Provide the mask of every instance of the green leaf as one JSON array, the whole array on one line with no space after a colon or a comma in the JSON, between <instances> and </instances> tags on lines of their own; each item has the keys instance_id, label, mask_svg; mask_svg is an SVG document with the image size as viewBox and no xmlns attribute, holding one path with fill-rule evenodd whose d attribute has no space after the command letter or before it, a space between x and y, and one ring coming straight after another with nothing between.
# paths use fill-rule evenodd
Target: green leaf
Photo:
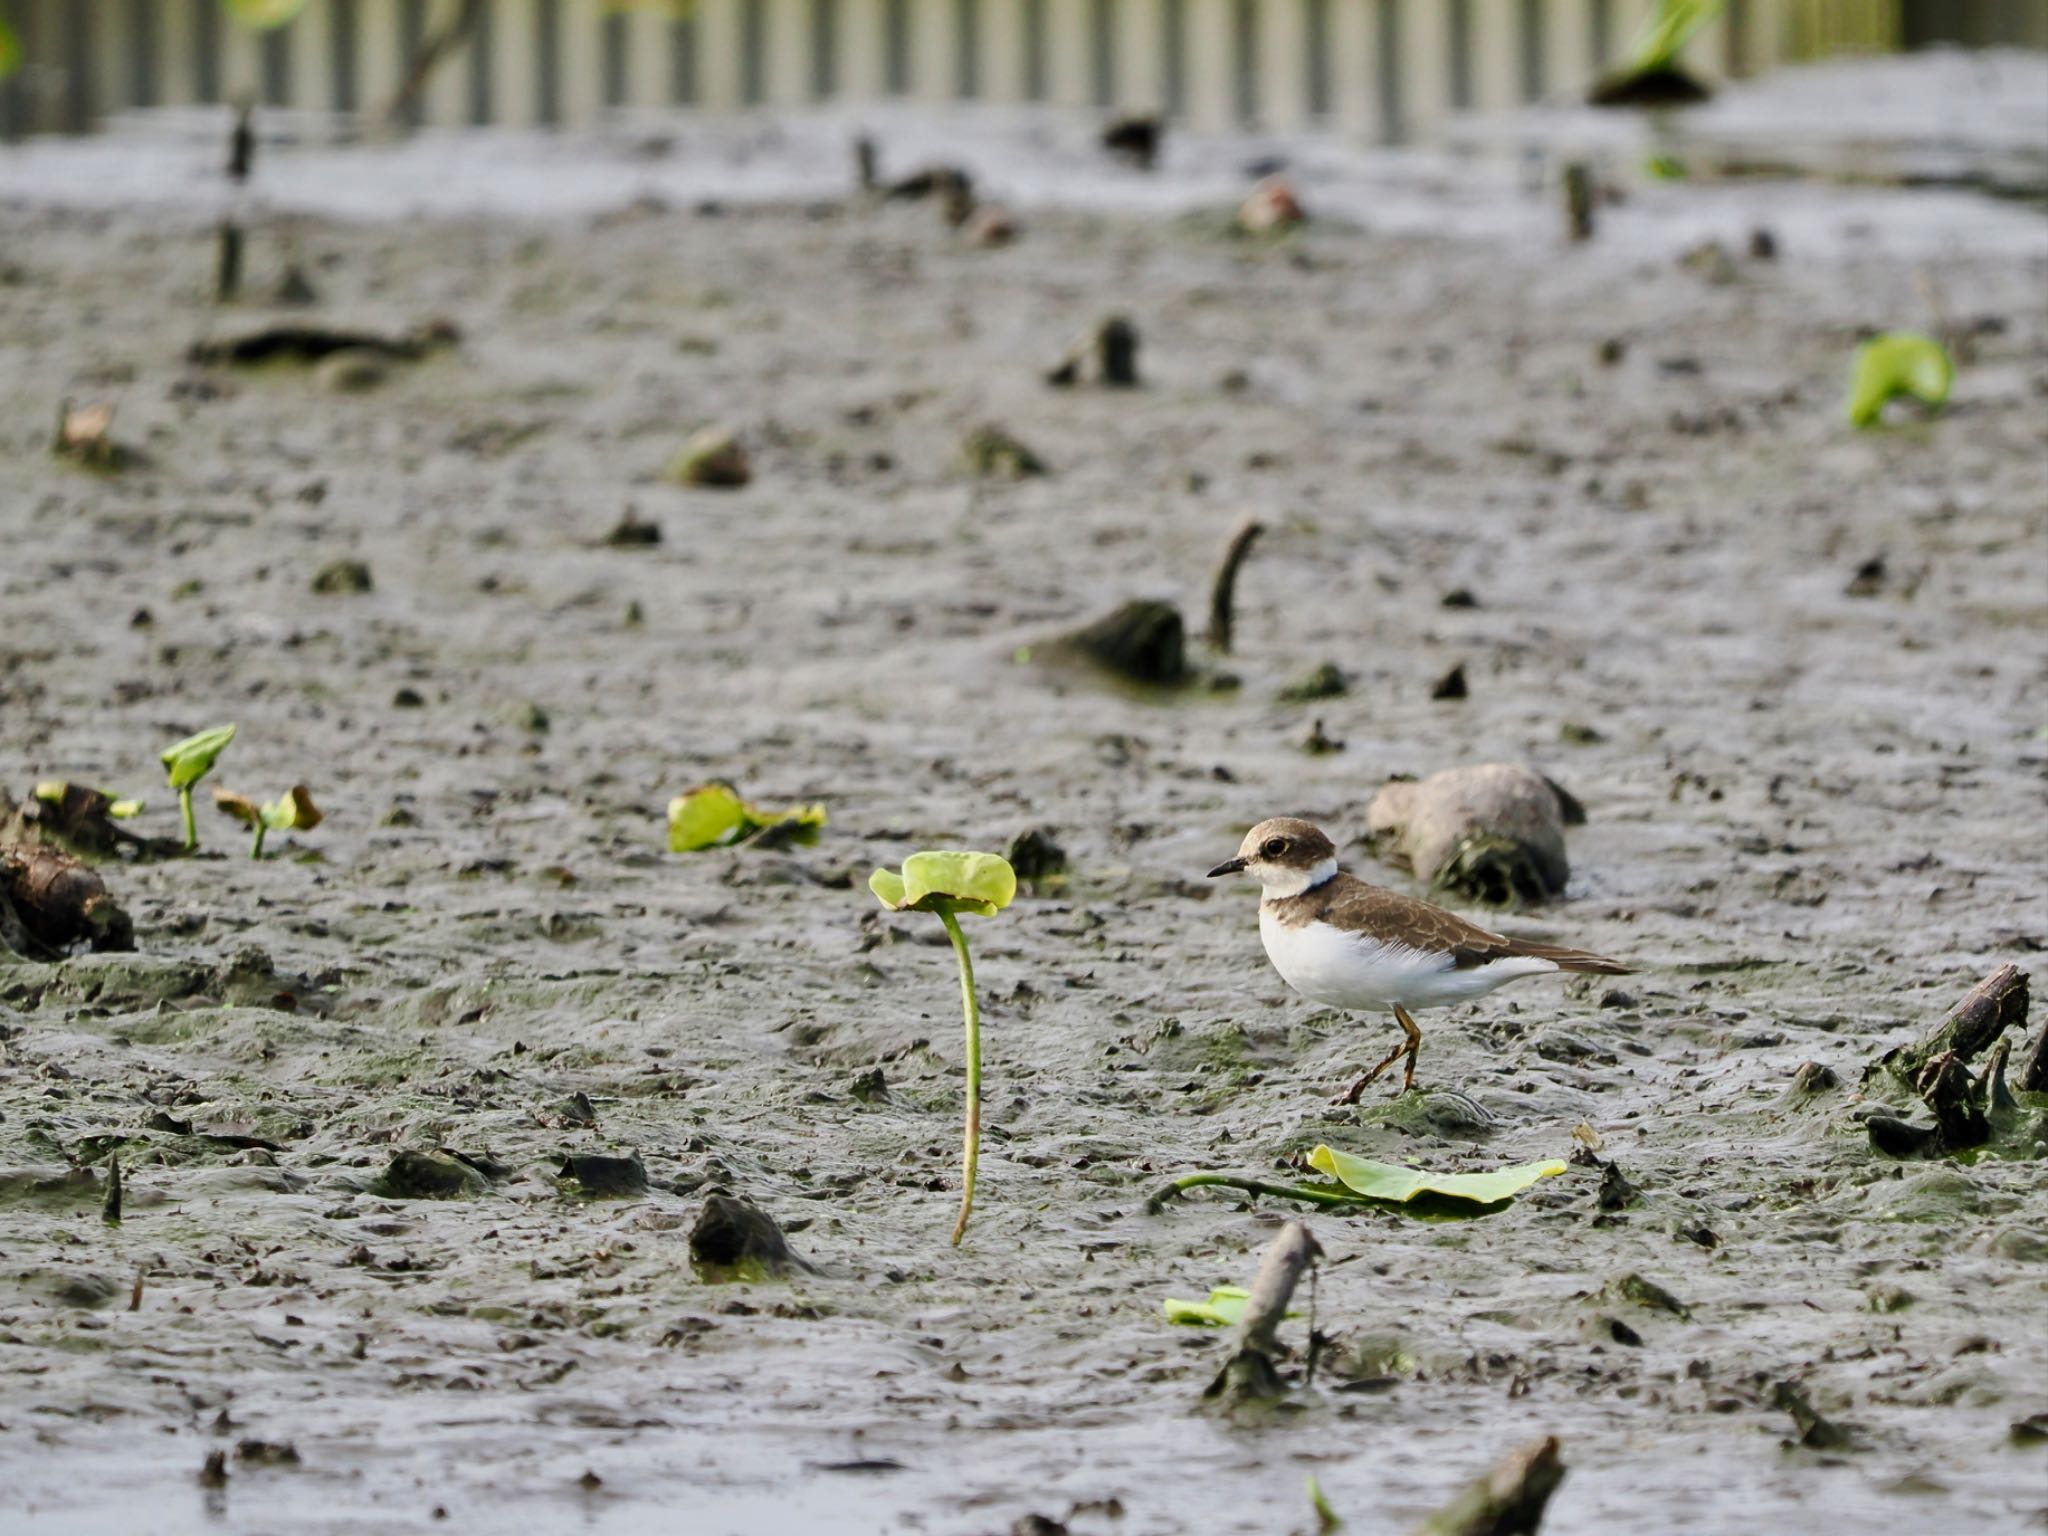
<instances>
[{"instance_id":1,"label":"green leaf","mask_svg":"<svg viewBox=\"0 0 2048 1536\"><path fill-rule=\"evenodd\" d=\"M1309 1165L1335 1178L1355 1193L1368 1198L1406 1203L1425 1193L1487 1205L1508 1200L1541 1178L1565 1173L1567 1165L1559 1159L1477 1174L1443 1174L1382 1163L1338 1151L1326 1145L1318 1145L1308 1157Z\"/></svg>"},{"instance_id":2,"label":"green leaf","mask_svg":"<svg viewBox=\"0 0 2048 1536\"><path fill-rule=\"evenodd\" d=\"M135 798L126 798L112 801L107 808L107 814L110 818L125 820L139 815L145 808L145 801Z\"/></svg>"},{"instance_id":3,"label":"green leaf","mask_svg":"<svg viewBox=\"0 0 2048 1536\"><path fill-rule=\"evenodd\" d=\"M1860 429L1876 425L1887 402L1901 394L1911 395L1931 407L1941 407L1948 398L1953 379L1953 365L1947 352L1937 341L1920 333L1892 332L1876 336L1859 346L1852 363L1846 412L1849 422Z\"/></svg>"},{"instance_id":4,"label":"green leaf","mask_svg":"<svg viewBox=\"0 0 2048 1536\"><path fill-rule=\"evenodd\" d=\"M820 802L771 811L744 801L730 784L714 781L672 799L668 807L668 839L671 852L691 852L717 846L726 846L771 831L787 836L790 841L814 841L818 829L826 825L826 811Z\"/></svg>"},{"instance_id":5,"label":"green leaf","mask_svg":"<svg viewBox=\"0 0 2048 1536\"><path fill-rule=\"evenodd\" d=\"M905 886L902 878L897 872L884 868L876 868L869 878L869 889L885 907L894 910L901 910L905 904Z\"/></svg>"},{"instance_id":6,"label":"green leaf","mask_svg":"<svg viewBox=\"0 0 2048 1536\"><path fill-rule=\"evenodd\" d=\"M214 790L214 802L218 810L244 825L254 827L263 819L261 809L250 797L222 788Z\"/></svg>"},{"instance_id":7,"label":"green leaf","mask_svg":"<svg viewBox=\"0 0 2048 1536\"><path fill-rule=\"evenodd\" d=\"M231 19L249 30L260 31L270 30L283 26L297 17L304 8L305 0L222 0Z\"/></svg>"},{"instance_id":8,"label":"green leaf","mask_svg":"<svg viewBox=\"0 0 2048 1536\"><path fill-rule=\"evenodd\" d=\"M237 726L231 724L200 732L168 747L159 756L167 770L170 787L180 790L196 783L210 771L221 752L234 738Z\"/></svg>"},{"instance_id":9,"label":"green leaf","mask_svg":"<svg viewBox=\"0 0 2048 1536\"><path fill-rule=\"evenodd\" d=\"M277 800L261 806L259 814L264 825L273 830L310 830L318 826L325 818L315 805L306 786L298 784Z\"/></svg>"},{"instance_id":10,"label":"green leaf","mask_svg":"<svg viewBox=\"0 0 2048 1536\"><path fill-rule=\"evenodd\" d=\"M21 66L23 52L19 37L7 21L0 19L0 81L6 80Z\"/></svg>"},{"instance_id":11,"label":"green leaf","mask_svg":"<svg viewBox=\"0 0 2048 1536\"><path fill-rule=\"evenodd\" d=\"M1206 1302L1167 1298L1162 1303L1163 1314L1169 1323L1196 1326L1234 1326L1241 1320L1250 1294L1247 1289L1234 1286L1220 1286L1212 1289Z\"/></svg>"},{"instance_id":12,"label":"green leaf","mask_svg":"<svg viewBox=\"0 0 2048 1536\"><path fill-rule=\"evenodd\" d=\"M902 873L907 905L919 909L936 897L951 903L956 909L990 916L1012 903L1016 893L1016 878L1011 865L1001 855L963 851L923 851L905 858Z\"/></svg>"},{"instance_id":13,"label":"green leaf","mask_svg":"<svg viewBox=\"0 0 2048 1536\"><path fill-rule=\"evenodd\" d=\"M1662 0L1657 9L1647 20L1638 38L1632 69L1637 72L1669 68L1698 31L1716 17L1723 8L1723 0Z\"/></svg>"}]
</instances>

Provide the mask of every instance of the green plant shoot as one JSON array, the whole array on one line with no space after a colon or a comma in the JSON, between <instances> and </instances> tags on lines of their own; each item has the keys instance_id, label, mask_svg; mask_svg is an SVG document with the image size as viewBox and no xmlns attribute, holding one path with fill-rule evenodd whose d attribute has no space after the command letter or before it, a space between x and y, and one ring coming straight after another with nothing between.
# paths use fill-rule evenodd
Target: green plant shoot
<instances>
[{"instance_id":1,"label":"green plant shoot","mask_svg":"<svg viewBox=\"0 0 2048 1536\"><path fill-rule=\"evenodd\" d=\"M259 805L249 797L224 789L215 789L215 802L220 811L254 829L250 857L261 860L266 836L269 830L310 830L324 821L324 815L315 805L306 786L297 785L274 801Z\"/></svg>"},{"instance_id":2,"label":"green plant shoot","mask_svg":"<svg viewBox=\"0 0 2048 1536\"><path fill-rule=\"evenodd\" d=\"M955 1247L961 1243L971 1215L978 1165L981 1098L980 1017L969 948L956 916L962 911L988 917L1009 905L1016 895L1016 877L1010 864L999 855L977 852L925 851L907 857L900 872L879 868L870 875L869 888L884 907L897 911L926 911L938 916L952 942L960 975L965 1028L966 1074L962 1201L951 1241Z\"/></svg>"},{"instance_id":3,"label":"green plant shoot","mask_svg":"<svg viewBox=\"0 0 2048 1536\"><path fill-rule=\"evenodd\" d=\"M296 18L304 8L305 0L223 0L226 11L235 22L251 31L268 31L284 26Z\"/></svg>"},{"instance_id":4,"label":"green plant shoot","mask_svg":"<svg viewBox=\"0 0 2048 1536\"><path fill-rule=\"evenodd\" d=\"M23 52L18 35L6 20L0 18L0 81L4 81L17 71L21 65Z\"/></svg>"},{"instance_id":5,"label":"green plant shoot","mask_svg":"<svg viewBox=\"0 0 2048 1536\"><path fill-rule=\"evenodd\" d=\"M1696 33L1723 10L1723 0L1662 0L1656 10L1648 17L1636 42L1632 72L1641 73L1670 68Z\"/></svg>"},{"instance_id":6,"label":"green plant shoot","mask_svg":"<svg viewBox=\"0 0 2048 1536\"><path fill-rule=\"evenodd\" d=\"M234 737L237 727L233 723L199 732L164 749L159 756L167 771L169 786L179 793L184 839L184 852L194 852L198 845L196 826L192 806L192 788L211 771L217 758Z\"/></svg>"},{"instance_id":7,"label":"green plant shoot","mask_svg":"<svg viewBox=\"0 0 2048 1536\"><path fill-rule=\"evenodd\" d=\"M1937 341L1920 333L1890 332L1873 337L1859 346L1852 363L1846 409L1848 421L1859 429L1876 426L1888 401L1904 393L1935 409L1947 401L1955 372L1949 354Z\"/></svg>"}]
</instances>

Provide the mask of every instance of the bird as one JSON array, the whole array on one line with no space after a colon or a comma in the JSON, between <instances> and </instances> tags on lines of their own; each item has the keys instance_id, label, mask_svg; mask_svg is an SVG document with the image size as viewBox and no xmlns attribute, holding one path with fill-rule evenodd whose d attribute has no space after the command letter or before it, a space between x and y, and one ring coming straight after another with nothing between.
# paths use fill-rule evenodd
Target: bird
<instances>
[{"instance_id":1,"label":"bird","mask_svg":"<svg viewBox=\"0 0 2048 1536\"><path fill-rule=\"evenodd\" d=\"M1310 820L1279 816L1253 826L1235 855L1208 871L1210 879L1246 872L1261 883L1260 925L1264 948L1274 967L1291 988L1313 1002L1345 1010L1390 1011L1406 1037L1386 1058L1351 1084L1336 1102L1351 1104L1396 1061L1406 1057L1402 1094L1413 1088L1421 1034L1409 1011L1469 1001L1521 977L1567 972L1613 975L1631 974L1628 965L1587 951L1500 936L1432 903L1365 882L1340 870L1335 843Z\"/></svg>"}]
</instances>

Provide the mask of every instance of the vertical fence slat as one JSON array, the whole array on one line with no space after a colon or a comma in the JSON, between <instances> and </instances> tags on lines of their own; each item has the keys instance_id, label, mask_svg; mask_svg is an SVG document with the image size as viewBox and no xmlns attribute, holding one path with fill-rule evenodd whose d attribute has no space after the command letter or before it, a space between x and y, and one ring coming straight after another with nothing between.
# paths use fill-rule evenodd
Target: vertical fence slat
<instances>
[{"instance_id":1,"label":"vertical fence slat","mask_svg":"<svg viewBox=\"0 0 2048 1536\"><path fill-rule=\"evenodd\" d=\"M1073 107L1090 104L1093 97L1093 32L1090 0L1046 0L1047 99L1056 105Z\"/></svg>"},{"instance_id":2,"label":"vertical fence slat","mask_svg":"<svg viewBox=\"0 0 2048 1536\"><path fill-rule=\"evenodd\" d=\"M1165 0L1121 0L1116 11L1116 101L1119 108L1128 112L1156 112L1165 106L1165 59L1167 54Z\"/></svg>"},{"instance_id":3,"label":"vertical fence slat","mask_svg":"<svg viewBox=\"0 0 2048 1536\"><path fill-rule=\"evenodd\" d=\"M977 72L981 95L984 100L1002 103L1021 101L1026 96L1027 8L1022 0L991 0L980 9L979 26L981 57Z\"/></svg>"},{"instance_id":4,"label":"vertical fence slat","mask_svg":"<svg viewBox=\"0 0 2048 1536\"><path fill-rule=\"evenodd\" d=\"M263 70L262 65L262 41L257 33L224 19L216 30L219 63L218 80L219 98L232 103L262 99Z\"/></svg>"},{"instance_id":5,"label":"vertical fence slat","mask_svg":"<svg viewBox=\"0 0 2048 1536\"><path fill-rule=\"evenodd\" d=\"M955 35L956 12L952 0L912 0L909 37L911 94L922 100L951 100L957 93L957 41Z\"/></svg>"},{"instance_id":6,"label":"vertical fence slat","mask_svg":"<svg viewBox=\"0 0 2048 1536\"><path fill-rule=\"evenodd\" d=\"M1470 18L1468 37L1469 74L1472 88L1471 106L1483 111L1499 111L1511 108L1521 101L1521 0L1467 0Z\"/></svg>"},{"instance_id":7,"label":"vertical fence slat","mask_svg":"<svg viewBox=\"0 0 2048 1536\"><path fill-rule=\"evenodd\" d=\"M1406 141L1426 137L1447 116L1450 108L1450 7L1435 0L1399 0L1399 57L1395 66L1399 76L1401 95L1401 135Z\"/></svg>"},{"instance_id":8,"label":"vertical fence slat","mask_svg":"<svg viewBox=\"0 0 2048 1536\"><path fill-rule=\"evenodd\" d=\"M1378 13L1387 0L1338 0L1331 8L1329 43L1333 89L1332 111L1336 124L1346 133L1376 138L1382 129L1379 96L1380 62L1379 57L1380 19Z\"/></svg>"},{"instance_id":9,"label":"vertical fence slat","mask_svg":"<svg viewBox=\"0 0 2048 1536\"><path fill-rule=\"evenodd\" d=\"M811 42L812 0L762 0L764 15L764 97L767 102L780 105L800 103L810 98L814 63Z\"/></svg>"},{"instance_id":10,"label":"vertical fence slat","mask_svg":"<svg viewBox=\"0 0 2048 1536\"><path fill-rule=\"evenodd\" d=\"M1228 128L1235 118L1236 94L1234 35L1235 27L1235 0L1183 0L1186 113L1189 125L1198 131L1217 132Z\"/></svg>"},{"instance_id":11,"label":"vertical fence slat","mask_svg":"<svg viewBox=\"0 0 2048 1536\"><path fill-rule=\"evenodd\" d=\"M665 7L639 5L625 15L624 101L632 109L657 110L670 104L673 64L671 31L672 15Z\"/></svg>"},{"instance_id":12,"label":"vertical fence slat","mask_svg":"<svg viewBox=\"0 0 2048 1536\"><path fill-rule=\"evenodd\" d=\"M566 0L559 6L558 39L560 63L560 123L567 128L585 128L600 120L604 106L604 61L602 28L605 18L595 6Z\"/></svg>"},{"instance_id":13,"label":"vertical fence slat","mask_svg":"<svg viewBox=\"0 0 2048 1536\"><path fill-rule=\"evenodd\" d=\"M851 100L877 99L886 92L884 0L840 0L839 33L839 88L842 95Z\"/></svg>"},{"instance_id":14,"label":"vertical fence slat","mask_svg":"<svg viewBox=\"0 0 2048 1536\"><path fill-rule=\"evenodd\" d=\"M700 0L695 11L697 55L698 102L713 110L728 110L740 104L739 65L742 46L740 0Z\"/></svg>"},{"instance_id":15,"label":"vertical fence slat","mask_svg":"<svg viewBox=\"0 0 2048 1536\"><path fill-rule=\"evenodd\" d=\"M1610 69L1626 60L1656 7L1657 0L1607 0L1611 18L1608 42L1609 53L1603 64Z\"/></svg>"},{"instance_id":16,"label":"vertical fence slat","mask_svg":"<svg viewBox=\"0 0 2048 1536\"><path fill-rule=\"evenodd\" d=\"M533 62L533 36L539 0L499 0L494 4L487 39L486 63L494 122L509 126L530 127L538 120L537 76Z\"/></svg>"},{"instance_id":17,"label":"vertical fence slat","mask_svg":"<svg viewBox=\"0 0 2048 1536\"><path fill-rule=\"evenodd\" d=\"M297 19L287 30L292 86L292 104L296 109L327 113L334 108L334 74L332 53L334 29L331 0L308 0Z\"/></svg>"},{"instance_id":18,"label":"vertical fence slat","mask_svg":"<svg viewBox=\"0 0 2048 1536\"><path fill-rule=\"evenodd\" d=\"M472 107L471 74L479 49L478 37L473 33L461 43L455 55L443 61L428 82L423 105L423 120L436 126L457 127L469 121ZM449 23L455 16L455 7L445 1L425 6L422 35L428 35ZM408 64L403 58L398 65L401 75ZM409 59L413 44L405 50Z\"/></svg>"},{"instance_id":19,"label":"vertical fence slat","mask_svg":"<svg viewBox=\"0 0 2048 1536\"><path fill-rule=\"evenodd\" d=\"M1256 15L1251 60L1258 81L1254 93L1259 126L1284 131L1300 128L1308 116L1305 85L1306 35L1304 0L1253 0Z\"/></svg>"},{"instance_id":20,"label":"vertical fence slat","mask_svg":"<svg viewBox=\"0 0 2048 1536\"><path fill-rule=\"evenodd\" d=\"M1582 97L1593 76L1591 0L1545 0L1544 27L1544 60L1545 96L1553 100Z\"/></svg>"}]
</instances>

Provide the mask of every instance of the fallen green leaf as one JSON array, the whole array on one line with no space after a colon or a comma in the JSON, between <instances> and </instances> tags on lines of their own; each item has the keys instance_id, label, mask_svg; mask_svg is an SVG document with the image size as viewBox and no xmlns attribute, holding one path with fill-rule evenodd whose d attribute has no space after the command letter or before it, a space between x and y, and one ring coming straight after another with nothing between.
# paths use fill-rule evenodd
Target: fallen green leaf
<instances>
[{"instance_id":1,"label":"fallen green leaf","mask_svg":"<svg viewBox=\"0 0 2048 1536\"><path fill-rule=\"evenodd\" d=\"M821 802L771 811L744 801L730 785L716 780L671 799L667 812L669 849L673 852L689 852L733 844L777 828L793 842L811 842L828 818Z\"/></svg>"},{"instance_id":2,"label":"fallen green leaf","mask_svg":"<svg viewBox=\"0 0 2048 1536\"><path fill-rule=\"evenodd\" d=\"M1220 1286L1212 1289L1206 1302L1167 1297L1162 1304L1163 1315L1169 1323L1196 1326L1234 1326L1241 1320L1250 1294L1247 1289L1234 1286Z\"/></svg>"},{"instance_id":3,"label":"fallen green leaf","mask_svg":"<svg viewBox=\"0 0 2048 1536\"><path fill-rule=\"evenodd\" d=\"M1946 350L1935 340L1920 333L1892 332L1873 337L1859 346L1852 363L1846 409L1848 421L1859 429L1877 425L1885 406L1898 395L1907 394L1936 409L1948 399L1953 379L1953 364Z\"/></svg>"},{"instance_id":4,"label":"fallen green leaf","mask_svg":"<svg viewBox=\"0 0 2048 1536\"><path fill-rule=\"evenodd\" d=\"M1307 1159L1312 1168L1336 1178L1355 1194L1372 1199L1406 1203L1426 1193L1488 1205L1509 1199L1544 1177L1565 1173L1567 1165L1559 1159L1477 1174L1443 1174L1382 1163L1338 1151L1326 1145L1318 1145Z\"/></svg>"}]
</instances>

